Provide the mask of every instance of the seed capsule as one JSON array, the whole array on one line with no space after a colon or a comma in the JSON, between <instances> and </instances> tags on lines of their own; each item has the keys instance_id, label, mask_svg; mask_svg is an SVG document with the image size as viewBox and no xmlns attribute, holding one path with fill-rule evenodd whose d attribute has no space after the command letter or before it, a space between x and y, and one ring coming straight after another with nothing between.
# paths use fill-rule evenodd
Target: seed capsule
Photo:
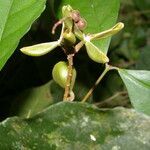
<instances>
[{"instance_id":1,"label":"seed capsule","mask_svg":"<svg viewBox=\"0 0 150 150\"><path fill-rule=\"evenodd\" d=\"M67 80L68 71L68 67L66 62L62 61L59 62L55 65L53 69L52 74L54 81L58 84L63 88L65 88ZM75 82L76 76L76 72L75 68L73 68L72 77L71 86L71 90L73 87Z\"/></svg>"},{"instance_id":2,"label":"seed capsule","mask_svg":"<svg viewBox=\"0 0 150 150\"><path fill-rule=\"evenodd\" d=\"M71 17L74 21L76 24L80 19L80 12L78 10L74 10L73 12L72 10Z\"/></svg>"},{"instance_id":3,"label":"seed capsule","mask_svg":"<svg viewBox=\"0 0 150 150\"><path fill-rule=\"evenodd\" d=\"M76 25L80 30L84 30L86 28L87 24L86 20L82 18L80 18L80 19L76 24Z\"/></svg>"},{"instance_id":4,"label":"seed capsule","mask_svg":"<svg viewBox=\"0 0 150 150\"><path fill-rule=\"evenodd\" d=\"M104 53L99 49L97 48L99 47L97 47L92 43L88 41L85 43L85 46L89 57L94 61L98 63L105 63L109 62L109 59L105 53Z\"/></svg>"},{"instance_id":5,"label":"seed capsule","mask_svg":"<svg viewBox=\"0 0 150 150\"><path fill-rule=\"evenodd\" d=\"M76 41L76 37L75 36L72 32L67 32L69 33L65 32L63 35L64 40L64 44L70 46L74 45Z\"/></svg>"}]
</instances>

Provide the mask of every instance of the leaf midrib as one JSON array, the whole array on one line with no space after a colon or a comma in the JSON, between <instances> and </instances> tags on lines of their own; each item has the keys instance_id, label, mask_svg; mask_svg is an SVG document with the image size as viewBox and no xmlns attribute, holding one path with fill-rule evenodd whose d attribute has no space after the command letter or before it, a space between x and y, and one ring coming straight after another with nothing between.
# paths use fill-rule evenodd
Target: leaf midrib
<instances>
[{"instance_id":1,"label":"leaf midrib","mask_svg":"<svg viewBox=\"0 0 150 150\"><path fill-rule=\"evenodd\" d=\"M144 87L148 89L150 89L149 85L144 82L143 81L136 78L131 74L126 71L122 71L125 73L126 77L129 78L133 80ZM128 76L129 76L130 77L128 77Z\"/></svg>"}]
</instances>

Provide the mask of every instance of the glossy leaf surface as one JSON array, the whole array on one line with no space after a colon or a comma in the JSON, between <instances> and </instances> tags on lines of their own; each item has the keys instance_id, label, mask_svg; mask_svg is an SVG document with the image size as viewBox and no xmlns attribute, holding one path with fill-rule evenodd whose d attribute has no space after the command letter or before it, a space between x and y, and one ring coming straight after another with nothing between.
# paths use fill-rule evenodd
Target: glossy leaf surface
<instances>
[{"instance_id":1,"label":"glossy leaf surface","mask_svg":"<svg viewBox=\"0 0 150 150\"><path fill-rule=\"evenodd\" d=\"M1 0L0 3L0 69L2 69L2 68L8 59L12 54L17 46L22 36L29 30L31 25L38 17L42 12L44 9L46 0L24 0L26 1L18 0Z\"/></svg>"},{"instance_id":2,"label":"glossy leaf surface","mask_svg":"<svg viewBox=\"0 0 150 150\"><path fill-rule=\"evenodd\" d=\"M120 69L118 70L121 77L127 88L131 102L136 110L143 112L146 114L150 115L150 71L134 70L130 70Z\"/></svg>"}]
</instances>

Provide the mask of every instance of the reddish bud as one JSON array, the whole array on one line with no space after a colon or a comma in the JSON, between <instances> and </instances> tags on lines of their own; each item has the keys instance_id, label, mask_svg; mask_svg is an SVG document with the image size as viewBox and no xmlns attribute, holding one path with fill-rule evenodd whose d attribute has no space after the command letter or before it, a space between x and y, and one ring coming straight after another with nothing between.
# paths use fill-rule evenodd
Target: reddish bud
<instances>
[{"instance_id":1,"label":"reddish bud","mask_svg":"<svg viewBox=\"0 0 150 150\"><path fill-rule=\"evenodd\" d=\"M86 28L87 24L88 23L84 20L86 19L81 18L80 19L76 24L76 25L80 30L84 30Z\"/></svg>"},{"instance_id":2,"label":"reddish bud","mask_svg":"<svg viewBox=\"0 0 150 150\"><path fill-rule=\"evenodd\" d=\"M72 10L71 17L74 21L75 22L77 23L80 19L80 12L78 10L74 10L73 12Z\"/></svg>"}]
</instances>

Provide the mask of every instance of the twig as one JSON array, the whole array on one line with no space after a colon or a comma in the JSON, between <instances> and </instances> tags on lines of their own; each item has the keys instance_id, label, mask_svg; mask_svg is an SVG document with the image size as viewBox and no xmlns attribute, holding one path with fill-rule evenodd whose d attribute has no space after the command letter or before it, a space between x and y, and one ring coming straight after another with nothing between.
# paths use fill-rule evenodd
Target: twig
<instances>
[{"instance_id":1,"label":"twig","mask_svg":"<svg viewBox=\"0 0 150 150\"><path fill-rule=\"evenodd\" d=\"M125 68L129 67L133 65L135 65L136 62L134 61L127 61L129 62L124 62L117 64L113 64L116 66L120 68Z\"/></svg>"},{"instance_id":2,"label":"twig","mask_svg":"<svg viewBox=\"0 0 150 150\"><path fill-rule=\"evenodd\" d=\"M110 67L107 63L105 66L105 68L103 72L99 77L93 86L85 96L82 101L83 102L87 101L88 97L89 98L96 87L100 82L109 70L116 69L118 68L111 66Z\"/></svg>"},{"instance_id":3,"label":"twig","mask_svg":"<svg viewBox=\"0 0 150 150\"><path fill-rule=\"evenodd\" d=\"M67 80L66 84L65 91L63 99L63 101L70 101L71 99L71 91L72 93L71 88L72 75L73 69L73 60L74 54L70 54L67 56L68 62L68 71Z\"/></svg>"},{"instance_id":4,"label":"twig","mask_svg":"<svg viewBox=\"0 0 150 150\"><path fill-rule=\"evenodd\" d=\"M101 102L95 103L95 105L99 106L103 106L102 105L107 103L111 101L117 97L121 95L126 95L127 93L127 91L120 91L122 92L118 92L106 99Z\"/></svg>"},{"instance_id":5,"label":"twig","mask_svg":"<svg viewBox=\"0 0 150 150\"><path fill-rule=\"evenodd\" d=\"M56 22L52 28L52 34L55 34L55 31L58 26L62 24L63 24L63 23L66 18L62 18L62 19Z\"/></svg>"},{"instance_id":6,"label":"twig","mask_svg":"<svg viewBox=\"0 0 150 150\"><path fill-rule=\"evenodd\" d=\"M85 42L83 41L79 42L75 47L75 53L78 53L79 51L83 46Z\"/></svg>"},{"instance_id":7,"label":"twig","mask_svg":"<svg viewBox=\"0 0 150 150\"><path fill-rule=\"evenodd\" d=\"M144 10L142 11L134 11L133 14L137 15L146 14L150 13L150 10Z\"/></svg>"}]
</instances>

